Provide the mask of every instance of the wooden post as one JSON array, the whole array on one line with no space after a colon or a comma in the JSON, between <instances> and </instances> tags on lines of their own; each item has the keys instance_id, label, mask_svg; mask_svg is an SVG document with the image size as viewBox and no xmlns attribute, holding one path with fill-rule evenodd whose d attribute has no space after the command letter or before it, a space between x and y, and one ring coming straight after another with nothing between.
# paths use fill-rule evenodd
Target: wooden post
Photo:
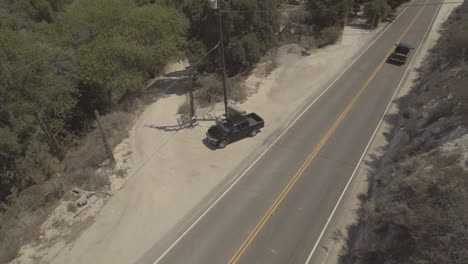
<instances>
[{"instance_id":1,"label":"wooden post","mask_svg":"<svg viewBox=\"0 0 468 264\"><path fill-rule=\"evenodd\" d=\"M190 104L189 111L189 120L192 126L192 121L195 114L194 98L193 95L193 77L191 73L189 76L189 106Z\"/></svg>"},{"instance_id":2,"label":"wooden post","mask_svg":"<svg viewBox=\"0 0 468 264\"><path fill-rule=\"evenodd\" d=\"M344 37L344 28L346 27L348 19L348 14L346 8L344 12L345 12L345 14L343 20L342 24L343 22L342 30L343 28L340 39L340 43L341 45Z\"/></svg>"},{"instance_id":3,"label":"wooden post","mask_svg":"<svg viewBox=\"0 0 468 264\"><path fill-rule=\"evenodd\" d=\"M370 31L374 30L373 29L374 23L376 16L376 11L374 11L374 14L371 26Z\"/></svg>"},{"instance_id":4,"label":"wooden post","mask_svg":"<svg viewBox=\"0 0 468 264\"><path fill-rule=\"evenodd\" d=\"M96 120L97 125L101 135L106 152L109 159L112 165L116 164L115 163L115 159L113 155L112 150L109 144L108 143L104 133L100 122L100 116L98 111L96 110L94 110L94 112Z\"/></svg>"},{"instance_id":5,"label":"wooden post","mask_svg":"<svg viewBox=\"0 0 468 264\"><path fill-rule=\"evenodd\" d=\"M344 22L343 28L347 26L348 20L348 13L346 9L345 12L344 20L343 24Z\"/></svg>"}]
</instances>

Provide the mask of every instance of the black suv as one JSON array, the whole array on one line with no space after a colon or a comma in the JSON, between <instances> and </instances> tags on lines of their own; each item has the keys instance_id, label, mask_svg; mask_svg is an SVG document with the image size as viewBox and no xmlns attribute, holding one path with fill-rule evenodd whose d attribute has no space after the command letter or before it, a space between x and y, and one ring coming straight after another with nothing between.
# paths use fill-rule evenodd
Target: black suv
<instances>
[{"instance_id":1,"label":"black suv","mask_svg":"<svg viewBox=\"0 0 468 264\"><path fill-rule=\"evenodd\" d=\"M225 148L229 144L242 139L248 136L254 137L264 126L264 121L261 117L254 113L251 113L246 115L238 115L225 119L218 121L216 125L210 127L207 132L206 135L209 142L217 147L221 148Z\"/></svg>"}]
</instances>

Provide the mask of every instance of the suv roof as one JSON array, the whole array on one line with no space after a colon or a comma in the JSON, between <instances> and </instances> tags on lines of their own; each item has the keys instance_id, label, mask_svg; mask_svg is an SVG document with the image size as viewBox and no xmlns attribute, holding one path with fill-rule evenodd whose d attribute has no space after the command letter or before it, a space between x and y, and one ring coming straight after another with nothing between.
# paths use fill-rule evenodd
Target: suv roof
<instances>
[{"instance_id":1,"label":"suv roof","mask_svg":"<svg viewBox=\"0 0 468 264\"><path fill-rule=\"evenodd\" d=\"M238 123L244 121L245 121L245 117L241 115L234 115L236 116L229 117L227 120L228 122L233 123Z\"/></svg>"},{"instance_id":2,"label":"suv roof","mask_svg":"<svg viewBox=\"0 0 468 264\"><path fill-rule=\"evenodd\" d=\"M395 52L398 53L402 53L406 54L410 52L409 51L413 48L409 45L404 43L398 43L395 49Z\"/></svg>"},{"instance_id":3,"label":"suv roof","mask_svg":"<svg viewBox=\"0 0 468 264\"><path fill-rule=\"evenodd\" d=\"M410 49L413 47L410 45L405 43L401 43L401 42L397 44L398 47L402 47L405 48Z\"/></svg>"}]
</instances>

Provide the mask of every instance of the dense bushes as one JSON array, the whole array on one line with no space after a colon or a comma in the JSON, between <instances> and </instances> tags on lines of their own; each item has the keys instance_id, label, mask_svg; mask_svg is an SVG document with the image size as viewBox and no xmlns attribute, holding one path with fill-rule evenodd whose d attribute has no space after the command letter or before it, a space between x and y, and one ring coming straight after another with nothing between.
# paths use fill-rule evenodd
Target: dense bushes
<instances>
[{"instance_id":1,"label":"dense bushes","mask_svg":"<svg viewBox=\"0 0 468 264\"><path fill-rule=\"evenodd\" d=\"M54 22L56 16L59 12L63 11L66 6L70 4L73 0L0 0L0 24L6 25L15 29L35 29L37 25L37 22L45 22L49 23Z\"/></svg>"},{"instance_id":2,"label":"dense bushes","mask_svg":"<svg viewBox=\"0 0 468 264\"><path fill-rule=\"evenodd\" d=\"M177 10L157 5L153 5L138 7L130 0L111 1L107 0L91 1L80 1L68 8L66 12L58 16L57 22L51 30L53 36L60 36L59 42L64 48L71 47L76 48L75 59L79 83L85 92L81 97L84 102L94 101L94 104L89 105L85 108L92 109L104 106L106 110L114 105L127 93L132 93L141 88L146 80L158 73L166 63L183 57L182 49L185 44L185 34L187 22Z\"/></svg>"},{"instance_id":3,"label":"dense bushes","mask_svg":"<svg viewBox=\"0 0 468 264\"><path fill-rule=\"evenodd\" d=\"M351 11L351 7L354 2L351 0L306 0L306 9L310 12L307 19L309 24L313 24L319 27L320 29L339 25L343 26L343 23L347 14Z\"/></svg>"},{"instance_id":4,"label":"dense bushes","mask_svg":"<svg viewBox=\"0 0 468 264\"><path fill-rule=\"evenodd\" d=\"M178 10L162 5L138 5L132 0L85 0L72 2L67 0L18 1L0 0L0 14L5 14L0 21L0 135L0 202L6 202L13 189L20 191L34 184L41 183L61 169L59 164L74 137L85 133L94 108L106 113L116 108L126 95L137 93L148 79L157 74L167 62L183 58L188 22Z\"/></svg>"},{"instance_id":5,"label":"dense bushes","mask_svg":"<svg viewBox=\"0 0 468 264\"><path fill-rule=\"evenodd\" d=\"M370 24L371 22L374 27L377 27L381 21L387 18L391 13L392 9L390 5L388 4L387 0L374 0L372 1L364 4L364 13L367 18L367 19Z\"/></svg>"},{"instance_id":6,"label":"dense bushes","mask_svg":"<svg viewBox=\"0 0 468 264\"><path fill-rule=\"evenodd\" d=\"M7 28L0 29L0 49L2 53L2 69L0 73L0 130L6 137L1 137L0 164L2 168L0 175L2 183L0 191L0 202L8 195L11 186L21 190L30 185L41 182L51 176L58 163L53 154L60 154L60 147L57 143L57 137L65 135L68 127L67 121L76 103L76 89L69 74L61 71L60 62L68 60L66 56L55 48L45 43L34 42L33 37L27 32L19 33Z\"/></svg>"}]
</instances>

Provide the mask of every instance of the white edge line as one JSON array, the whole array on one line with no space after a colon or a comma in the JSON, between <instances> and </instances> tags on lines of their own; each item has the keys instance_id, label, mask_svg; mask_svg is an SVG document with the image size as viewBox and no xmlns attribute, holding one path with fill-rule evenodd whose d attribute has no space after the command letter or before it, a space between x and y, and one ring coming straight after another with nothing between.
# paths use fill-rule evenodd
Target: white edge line
<instances>
[{"instance_id":1,"label":"white edge line","mask_svg":"<svg viewBox=\"0 0 468 264\"><path fill-rule=\"evenodd\" d=\"M217 205L220 200L237 184L257 162L273 147L276 143L297 121L328 91L341 77L356 62L366 52L394 23L407 9L411 4L409 4L395 19L392 23L387 26L377 37L374 41L372 41L366 49L344 70L321 94L309 104L301 114L291 123L283 131L251 164L244 171L222 194L218 197L192 225L177 239L173 243L153 264L158 264L178 243L182 239L188 234L199 221L204 218L204 216L210 212L213 207ZM416 0L414 0L410 3L412 3Z\"/></svg>"},{"instance_id":2,"label":"white edge line","mask_svg":"<svg viewBox=\"0 0 468 264\"><path fill-rule=\"evenodd\" d=\"M427 35L429 31L432 27L435 19L440 9L441 5L439 5L438 10L435 12L431 22L422 39L410 63L398 85L398 86L393 95L382 117L372 135L362 155L346 185L337 202L327 221L318 238L305 263L305 264L309 264L310 261L316 249L337 209L348 188L360 166L362 161L366 155L369 148L382 123L398 92L405 79L407 74L413 63L418 53L420 48L424 42Z\"/></svg>"}]
</instances>

